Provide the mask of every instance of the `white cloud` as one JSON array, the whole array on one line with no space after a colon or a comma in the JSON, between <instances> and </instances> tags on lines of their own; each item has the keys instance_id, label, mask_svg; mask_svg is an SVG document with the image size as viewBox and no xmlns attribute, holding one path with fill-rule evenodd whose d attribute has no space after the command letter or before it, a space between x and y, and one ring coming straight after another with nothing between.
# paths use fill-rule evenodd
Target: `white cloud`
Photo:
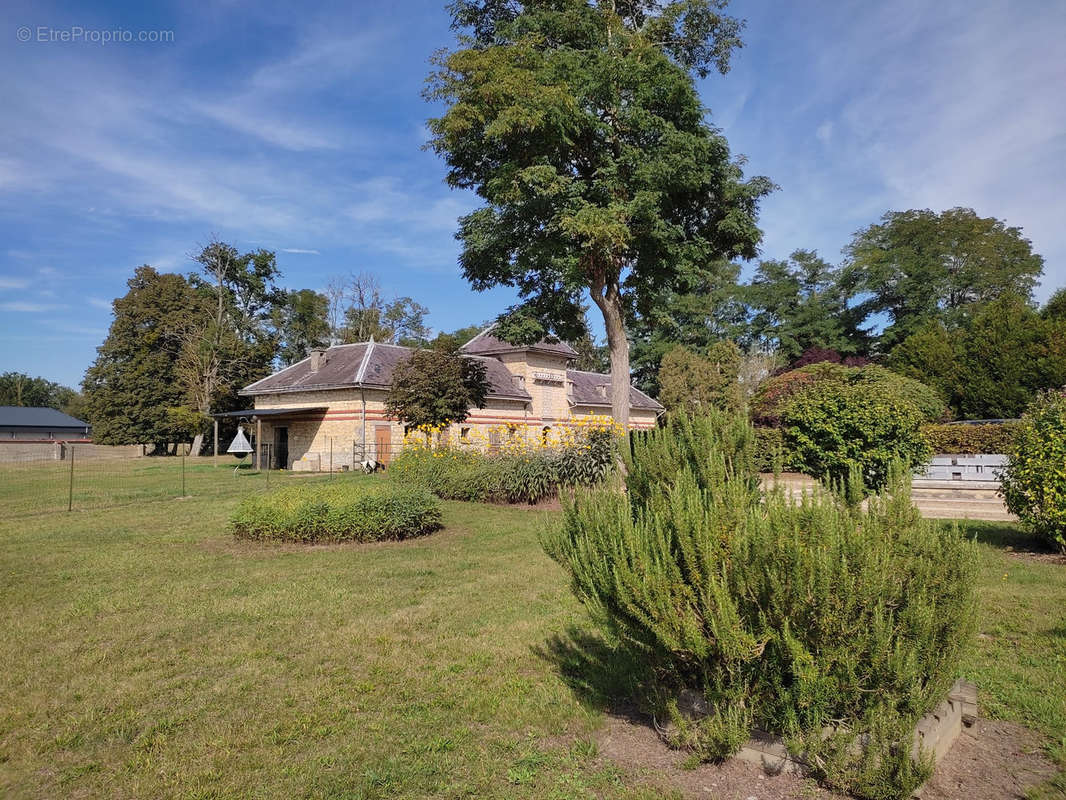
<instances>
[{"instance_id":1,"label":"white cloud","mask_svg":"<svg viewBox=\"0 0 1066 800\"><path fill-rule=\"evenodd\" d=\"M292 254L320 255L320 251L316 249L290 248L282 248L281 252Z\"/></svg>"},{"instance_id":2,"label":"white cloud","mask_svg":"<svg viewBox=\"0 0 1066 800\"><path fill-rule=\"evenodd\" d=\"M19 289L25 289L30 285L28 280L17 278L12 278L0 276L0 289L6 289L10 290Z\"/></svg>"},{"instance_id":3,"label":"white cloud","mask_svg":"<svg viewBox=\"0 0 1066 800\"><path fill-rule=\"evenodd\" d=\"M0 311L20 313L38 313L49 312L67 308L66 304L43 303L39 303L19 301L0 302Z\"/></svg>"},{"instance_id":4,"label":"white cloud","mask_svg":"<svg viewBox=\"0 0 1066 800\"><path fill-rule=\"evenodd\" d=\"M112 310L112 303L102 298L90 297L86 299L87 304L96 308L109 311Z\"/></svg>"}]
</instances>

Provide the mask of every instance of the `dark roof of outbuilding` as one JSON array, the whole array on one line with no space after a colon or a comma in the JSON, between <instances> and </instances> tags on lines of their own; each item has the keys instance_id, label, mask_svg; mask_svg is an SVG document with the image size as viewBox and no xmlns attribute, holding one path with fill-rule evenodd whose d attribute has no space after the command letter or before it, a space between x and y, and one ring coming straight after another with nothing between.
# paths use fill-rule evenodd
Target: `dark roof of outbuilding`
<instances>
[{"instance_id":1,"label":"dark roof of outbuilding","mask_svg":"<svg viewBox=\"0 0 1066 800\"><path fill-rule=\"evenodd\" d=\"M240 390L242 395L267 394L335 388L386 388L391 384L393 369L411 355L412 348L382 343L370 342L329 347L325 353L325 359L316 373L311 371L309 357ZM503 364L495 359L469 355L485 362L491 397L522 400L532 399L528 392L515 386L511 373Z\"/></svg>"},{"instance_id":2,"label":"dark roof of outbuilding","mask_svg":"<svg viewBox=\"0 0 1066 800\"><path fill-rule=\"evenodd\" d=\"M611 377L605 374L574 370L567 370L567 377L572 387L572 401L574 405L610 407L610 387ZM635 387L630 386L630 408L645 409L660 411L665 409L660 403ZM597 387L607 387L603 394Z\"/></svg>"},{"instance_id":3,"label":"dark roof of outbuilding","mask_svg":"<svg viewBox=\"0 0 1066 800\"><path fill-rule=\"evenodd\" d=\"M65 428L75 428L84 429L89 427L87 423L57 410L52 408L36 407L0 406L0 427Z\"/></svg>"},{"instance_id":4,"label":"dark roof of outbuilding","mask_svg":"<svg viewBox=\"0 0 1066 800\"><path fill-rule=\"evenodd\" d=\"M556 339L544 339L532 345L513 345L502 340L491 333L496 326L494 323L462 346L462 352L473 355L493 355L510 352L521 352L527 350L539 351L575 359L579 354L569 345Z\"/></svg>"}]
</instances>

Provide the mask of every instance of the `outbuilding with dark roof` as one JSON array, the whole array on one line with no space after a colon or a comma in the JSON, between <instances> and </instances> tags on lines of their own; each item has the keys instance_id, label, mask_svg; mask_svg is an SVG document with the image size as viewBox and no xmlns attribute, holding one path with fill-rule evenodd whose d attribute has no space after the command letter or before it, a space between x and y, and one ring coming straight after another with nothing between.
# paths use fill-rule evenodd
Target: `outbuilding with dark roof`
<instances>
[{"instance_id":1,"label":"outbuilding with dark roof","mask_svg":"<svg viewBox=\"0 0 1066 800\"><path fill-rule=\"evenodd\" d=\"M0 406L0 440L33 441L88 441L90 434L90 426L85 422L52 408L12 406Z\"/></svg>"}]
</instances>

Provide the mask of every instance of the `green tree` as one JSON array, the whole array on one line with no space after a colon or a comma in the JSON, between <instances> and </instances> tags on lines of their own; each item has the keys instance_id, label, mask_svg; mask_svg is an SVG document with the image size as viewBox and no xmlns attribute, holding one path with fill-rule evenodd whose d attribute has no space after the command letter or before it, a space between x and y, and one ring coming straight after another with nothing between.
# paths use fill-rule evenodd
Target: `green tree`
<instances>
[{"instance_id":1,"label":"green tree","mask_svg":"<svg viewBox=\"0 0 1066 800\"><path fill-rule=\"evenodd\" d=\"M978 217L972 209L955 208L938 214L927 209L885 213L881 222L858 231L847 249L846 275L857 291L873 295L858 307L864 314L887 313L891 321L882 334L880 348L885 353L931 319L936 319L975 302L987 302L1009 293L1028 299L1043 269L1043 258L1032 252L1031 242L1022 236L1021 228L1009 227L999 219Z\"/></svg>"},{"instance_id":2,"label":"green tree","mask_svg":"<svg viewBox=\"0 0 1066 800\"><path fill-rule=\"evenodd\" d=\"M745 288L745 294L752 312L750 324L752 337L765 349L772 349L789 361L793 361L810 348L828 348L845 355L859 352L867 334L859 330L855 314L848 306L849 297L842 284L840 272L812 251L796 249L787 260L764 260L759 263L755 276Z\"/></svg>"},{"instance_id":3,"label":"green tree","mask_svg":"<svg viewBox=\"0 0 1066 800\"><path fill-rule=\"evenodd\" d=\"M659 375L660 390L659 399L669 411L683 410L693 416L704 414L711 408L735 411L741 406L742 398L739 381L739 373L742 357L741 351L733 342L723 341L711 346L705 354L695 353L682 346L677 346L668 352L662 360Z\"/></svg>"},{"instance_id":4,"label":"green tree","mask_svg":"<svg viewBox=\"0 0 1066 800\"><path fill-rule=\"evenodd\" d=\"M773 188L766 178L743 179L740 164L731 158L725 137L710 125L692 78L728 69L730 53L740 45L740 21L720 13L726 0L683 0L595 3L584 0L489 2L458 0L451 5L454 27L462 32L457 50L437 56L426 97L446 104L443 115L429 121L432 148L447 161L449 186L475 190L485 205L459 220L462 274L479 290L499 285L515 287L522 301L501 318L500 335L512 341L530 343L551 332L566 342L582 335L583 298L586 292L603 316L611 360L613 414L619 423L628 423L630 366L626 317L642 311L665 291L692 284L718 259L753 258L762 234L756 225L757 202Z\"/></svg>"},{"instance_id":5,"label":"green tree","mask_svg":"<svg viewBox=\"0 0 1066 800\"><path fill-rule=\"evenodd\" d=\"M129 292L113 302L114 317L105 341L97 350L97 358L87 371L83 385L88 423L92 424L94 441L104 444L154 443L156 452L163 452L166 444L185 438L185 432L174 420L167 410L184 405L186 391L177 378L177 365L182 349L181 333L190 314L197 316L210 313L207 299L180 275L161 273L146 265L138 268L128 282Z\"/></svg>"},{"instance_id":6,"label":"green tree","mask_svg":"<svg viewBox=\"0 0 1066 800\"><path fill-rule=\"evenodd\" d=\"M328 319L328 298L324 295L309 289L287 291L283 303L273 310L272 321L277 333L279 344L278 358L283 365L293 364L306 356L312 348L327 346L330 342L331 331Z\"/></svg>"},{"instance_id":7,"label":"green tree","mask_svg":"<svg viewBox=\"0 0 1066 800\"><path fill-rule=\"evenodd\" d=\"M1066 288L1060 288L1053 293L1041 310L1041 314L1045 319L1060 320L1066 320Z\"/></svg>"},{"instance_id":8,"label":"green tree","mask_svg":"<svg viewBox=\"0 0 1066 800\"><path fill-rule=\"evenodd\" d=\"M993 301L972 305L948 323L928 322L892 350L886 362L891 369L935 387L942 393L956 416L963 419L1016 418L1041 390L1061 387L1066 381L1066 320L1043 317L1029 302L1017 296L1005 295Z\"/></svg>"},{"instance_id":9,"label":"green tree","mask_svg":"<svg viewBox=\"0 0 1066 800\"><path fill-rule=\"evenodd\" d=\"M490 388L486 375L486 365L479 359L461 356L458 351L439 348L416 349L408 359L395 367L386 406L386 413L412 427L428 427L444 426L465 420L471 408L483 408Z\"/></svg>"},{"instance_id":10,"label":"green tree","mask_svg":"<svg viewBox=\"0 0 1066 800\"><path fill-rule=\"evenodd\" d=\"M738 283L740 266L728 261L719 261L709 265L692 283L681 284L673 291L664 292L641 313L632 315L628 325L631 336L631 359L634 383L653 397L658 397L660 366L664 355L679 344L694 352L703 353L720 341L729 340L748 344L747 312Z\"/></svg>"},{"instance_id":11,"label":"green tree","mask_svg":"<svg viewBox=\"0 0 1066 800\"><path fill-rule=\"evenodd\" d=\"M0 406L47 407L70 413L69 409L77 410L79 398L77 391L71 388L40 377L33 377L23 373L13 372L0 373Z\"/></svg>"},{"instance_id":12,"label":"green tree","mask_svg":"<svg viewBox=\"0 0 1066 800\"><path fill-rule=\"evenodd\" d=\"M439 332L432 342L434 348L447 351L456 351L491 324L486 322L462 327L450 332Z\"/></svg>"},{"instance_id":13,"label":"green tree","mask_svg":"<svg viewBox=\"0 0 1066 800\"><path fill-rule=\"evenodd\" d=\"M271 322L286 299L286 293L275 285L280 276L274 252L262 249L242 254L233 246L214 238L193 258L200 266L200 272L189 275L189 282L208 303L202 304L202 313L187 315L178 329L180 342L177 376L186 392L185 401L205 420L214 412L238 408L242 403L238 395L239 389L269 374L277 353L278 340ZM199 454L203 440L203 429L195 433L191 452ZM180 419L192 419L187 414Z\"/></svg>"},{"instance_id":14,"label":"green tree","mask_svg":"<svg viewBox=\"0 0 1066 800\"><path fill-rule=\"evenodd\" d=\"M585 334L568 343L579 354L570 365L572 369L589 372L600 373L607 373L610 368L609 351L605 344L598 343L587 328Z\"/></svg>"}]
</instances>

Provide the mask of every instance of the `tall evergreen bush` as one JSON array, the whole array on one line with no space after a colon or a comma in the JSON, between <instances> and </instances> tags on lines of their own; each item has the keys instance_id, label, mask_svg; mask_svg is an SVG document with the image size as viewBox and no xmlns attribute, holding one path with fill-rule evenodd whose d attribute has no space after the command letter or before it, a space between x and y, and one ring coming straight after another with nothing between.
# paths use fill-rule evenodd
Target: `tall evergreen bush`
<instances>
[{"instance_id":1,"label":"tall evergreen bush","mask_svg":"<svg viewBox=\"0 0 1066 800\"><path fill-rule=\"evenodd\" d=\"M701 420L676 419L661 431L633 436L625 493L606 488L580 493L566 507L563 523L544 537L545 550L568 571L575 592L610 638L646 665L641 702L667 726L669 740L710 761L734 754L755 727L781 734L827 784L867 797L904 797L927 776L928 763L911 761L911 738L915 722L943 698L953 680L960 652L970 638L974 617L975 549L955 531L920 519L911 502L904 470L893 469L886 494L871 499L864 509L827 494L795 501L781 492L759 495L752 459L753 434L742 422L720 417Z\"/></svg>"}]
</instances>

